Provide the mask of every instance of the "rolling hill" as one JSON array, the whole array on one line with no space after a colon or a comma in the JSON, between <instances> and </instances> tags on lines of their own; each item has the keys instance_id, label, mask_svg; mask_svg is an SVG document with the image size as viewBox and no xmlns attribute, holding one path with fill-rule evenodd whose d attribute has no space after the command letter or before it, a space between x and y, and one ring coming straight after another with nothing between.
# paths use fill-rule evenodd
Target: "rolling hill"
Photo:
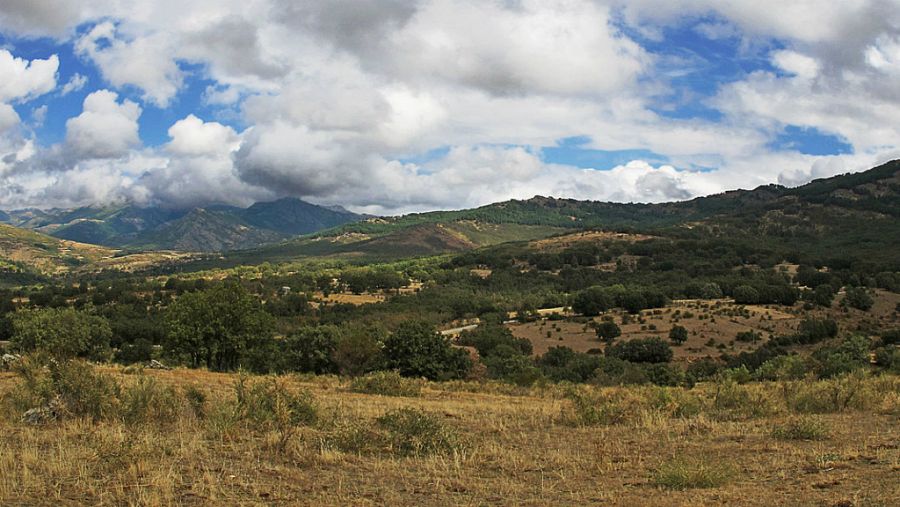
<instances>
[{"instance_id":1,"label":"rolling hill","mask_svg":"<svg viewBox=\"0 0 900 507\"><path fill-rule=\"evenodd\" d=\"M105 207L84 207L71 210L61 209L41 210L31 209L11 211L0 216L0 220L16 226L42 232L62 239L111 247L133 249L157 249L207 252L250 248L358 220L360 216L342 209L333 209L311 204L298 199L287 198L272 202L255 204L246 209L220 205L184 210L173 210L156 207L119 206Z\"/></svg>"},{"instance_id":2,"label":"rolling hill","mask_svg":"<svg viewBox=\"0 0 900 507\"><path fill-rule=\"evenodd\" d=\"M696 237L726 236L754 241L768 241L829 254L843 253L889 261L900 242L900 227L895 226L900 214L900 163L899 159L864 172L818 180L796 188L768 185L751 190L737 190L680 202L653 204L614 203L535 196L527 200L511 200L468 210L427 212L396 217L377 217L346 224L280 243L265 246L230 256L231 262L252 262L300 257L335 255L384 259L455 252L507 242L538 239L574 230L594 229Z\"/></svg>"}]
</instances>

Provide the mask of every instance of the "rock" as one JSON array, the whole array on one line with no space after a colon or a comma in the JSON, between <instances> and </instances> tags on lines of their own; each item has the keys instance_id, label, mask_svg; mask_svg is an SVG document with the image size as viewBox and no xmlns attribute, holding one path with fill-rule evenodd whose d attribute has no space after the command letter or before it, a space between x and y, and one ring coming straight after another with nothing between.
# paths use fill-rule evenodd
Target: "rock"
<instances>
[{"instance_id":1,"label":"rock","mask_svg":"<svg viewBox=\"0 0 900 507\"><path fill-rule=\"evenodd\" d=\"M41 407L33 408L25 412L22 417L22 422L27 424L36 425L44 424L58 420L64 411L59 397L53 399L47 404Z\"/></svg>"},{"instance_id":2,"label":"rock","mask_svg":"<svg viewBox=\"0 0 900 507\"><path fill-rule=\"evenodd\" d=\"M154 359L155 360L152 360L148 363L147 368L152 369L166 370L170 370L171 368L165 365L159 361Z\"/></svg>"},{"instance_id":3,"label":"rock","mask_svg":"<svg viewBox=\"0 0 900 507\"><path fill-rule=\"evenodd\" d=\"M14 354L3 354L0 358L0 368L9 369L13 364L21 359L21 356Z\"/></svg>"}]
</instances>

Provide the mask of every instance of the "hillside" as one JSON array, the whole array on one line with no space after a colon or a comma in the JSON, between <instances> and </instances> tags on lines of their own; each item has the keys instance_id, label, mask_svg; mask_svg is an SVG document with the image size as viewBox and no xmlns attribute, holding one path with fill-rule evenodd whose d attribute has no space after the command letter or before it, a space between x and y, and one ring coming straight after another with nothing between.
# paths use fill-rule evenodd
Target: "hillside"
<instances>
[{"instance_id":1,"label":"hillside","mask_svg":"<svg viewBox=\"0 0 900 507\"><path fill-rule=\"evenodd\" d=\"M728 237L734 239L794 246L802 250L831 254L841 251L855 257L874 256L882 260L890 260L890 246L900 244L900 229L893 223L900 214L900 161L895 161L868 171L819 180L797 188L768 185L752 190L737 190L681 202L654 204L612 203L536 196L527 200L512 200L467 210L421 213L395 217L375 217L320 231L308 236L253 250L238 256L241 262L289 259L293 257L352 254L384 259L454 252L507 242L540 239L572 230L595 230L632 231L688 238Z\"/></svg>"},{"instance_id":2,"label":"hillside","mask_svg":"<svg viewBox=\"0 0 900 507\"><path fill-rule=\"evenodd\" d=\"M113 255L113 251L106 248L58 239L36 232L0 224L0 269L9 273L26 272L45 274L60 274L75 268Z\"/></svg>"},{"instance_id":3,"label":"hillside","mask_svg":"<svg viewBox=\"0 0 900 507\"><path fill-rule=\"evenodd\" d=\"M246 209L231 206L213 205L203 208L175 210L156 207L121 206L103 207L86 207L70 210L63 209L39 210L31 209L11 211L0 219L13 225L42 232L63 239L112 247L134 249L158 249L207 252L236 249L250 248L358 220L360 216L342 209L332 209L307 203L298 199L287 198L267 203L257 203Z\"/></svg>"}]
</instances>

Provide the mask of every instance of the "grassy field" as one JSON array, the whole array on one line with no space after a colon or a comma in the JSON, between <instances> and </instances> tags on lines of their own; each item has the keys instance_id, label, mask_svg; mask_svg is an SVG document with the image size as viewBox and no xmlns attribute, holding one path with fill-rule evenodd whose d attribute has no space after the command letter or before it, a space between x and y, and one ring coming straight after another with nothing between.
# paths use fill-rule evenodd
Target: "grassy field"
<instances>
[{"instance_id":1,"label":"grassy field","mask_svg":"<svg viewBox=\"0 0 900 507\"><path fill-rule=\"evenodd\" d=\"M874 307L867 312L851 309L843 311L836 300L830 309L804 310L802 302L790 307L778 305L736 305L729 300L676 300L663 309L645 310L632 317L629 324L621 324L627 313L620 309L610 310L592 320L599 322L603 318L610 318L620 326L622 334L617 340L625 340L655 337L666 339L673 326L678 325L686 328L690 336L684 344L672 348L676 360L687 360L718 355L724 352L732 354L753 350L770 337L793 333L804 318L833 318L841 328L849 330L882 326L886 328L898 325L896 309L900 303L900 294L876 290ZM535 355L541 355L553 346L566 346L581 353L604 348L604 344L597 336L596 331L585 323L569 320L542 320L525 323L512 323L506 325L516 337L528 339L532 343ZM758 342L741 342L735 340L737 334L746 331L758 333L762 339Z\"/></svg>"},{"instance_id":2,"label":"grassy field","mask_svg":"<svg viewBox=\"0 0 900 507\"><path fill-rule=\"evenodd\" d=\"M246 410L235 399L236 375L187 370L136 372L103 366L102 371L121 386L122 392L97 420L76 416L42 425L25 425L10 407L18 382L12 373L0 373L0 392L5 393L5 416L0 425L0 505L486 505L893 505L900 493L900 380L896 377L846 377L838 380L738 385L727 381L699 385L693 389L648 387L608 388L554 386L526 389L488 382L425 383L406 379L376 378L370 383L326 377L245 378L245 385L270 386L259 399L273 400L270 413L255 404L245 390ZM279 417L286 406L296 417Z\"/></svg>"}]
</instances>

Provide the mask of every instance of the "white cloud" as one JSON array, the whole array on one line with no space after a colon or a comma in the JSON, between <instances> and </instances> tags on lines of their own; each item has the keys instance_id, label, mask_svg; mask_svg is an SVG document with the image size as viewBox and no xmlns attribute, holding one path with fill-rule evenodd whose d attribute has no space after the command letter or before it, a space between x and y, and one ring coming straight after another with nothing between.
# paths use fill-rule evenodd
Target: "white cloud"
<instances>
[{"instance_id":1,"label":"white cloud","mask_svg":"<svg viewBox=\"0 0 900 507\"><path fill-rule=\"evenodd\" d=\"M100 90L92 93L85 98L83 105L83 111L79 116L69 119L66 123L66 145L82 158L114 158L126 156L131 149L139 145L138 126L137 121L141 113L141 108L134 102L127 100L119 103L117 94L108 90Z\"/></svg>"},{"instance_id":2,"label":"white cloud","mask_svg":"<svg viewBox=\"0 0 900 507\"><path fill-rule=\"evenodd\" d=\"M16 126L20 123L20 118L11 105L0 103L0 135L1 135L8 130Z\"/></svg>"},{"instance_id":3,"label":"white cloud","mask_svg":"<svg viewBox=\"0 0 900 507\"><path fill-rule=\"evenodd\" d=\"M137 126L142 107L109 91L94 92L81 115L70 120L64 145L37 149L8 102L25 101L56 88L57 57L28 62L0 49L0 75L16 77L0 85L0 154L13 162L2 162L0 202L27 197L42 205L98 199L131 199L179 206L214 201L244 204L254 199L290 194L369 211L388 212L460 207L537 194L619 200L667 200L779 181L791 185L838 170L858 170L898 152L900 95L895 79L900 73L900 12L896 0L798 1L625 0L386 0L368 3L350 0L161 0L154 2L51 0L8 0L0 10L0 30L30 36L47 35L71 41L84 63L96 65L103 80L114 90L138 89L143 103L165 108L178 100L190 73L211 81L202 97L206 105L226 108L249 128L243 132L189 115L169 127L170 142L158 148L141 147ZM638 33L662 42L665 25L683 25L712 40L729 39L740 46L740 57L765 58L781 72L755 72L732 81L704 104L722 112L721 120L677 119L658 114L660 102L675 107L670 79L696 60L656 57L627 34ZM642 148L667 156L671 164L657 167L638 160L605 172L543 163L537 150L567 136L589 136L588 149L615 150ZM769 142L787 125L810 126L851 143L853 155L816 157L772 149ZM447 156L419 165L399 161L441 147L450 147ZM86 85L77 73L60 90L61 96ZM76 177L105 179L95 184L72 181Z\"/></svg>"},{"instance_id":4,"label":"white cloud","mask_svg":"<svg viewBox=\"0 0 900 507\"><path fill-rule=\"evenodd\" d=\"M72 75L68 82L62 87L60 94L64 96L68 94L73 92L80 91L87 84L88 78L81 74L77 73Z\"/></svg>"},{"instance_id":5,"label":"white cloud","mask_svg":"<svg viewBox=\"0 0 900 507\"><path fill-rule=\"evenodd\" d=\"M138 87L144 91L144 99L164 108L177 92L183 82L183 74L173 57L172 38L164 32L124 34L111 22L106 21L98 24L76 41L75 48L78 54L90 58L99 68L104 78L116 87L131 85Z\"/></svg>"},{"instance_id":6,"label":"white cloud","mask_svg":"<svg viewBox=\"0 0 900 507\"><path fill-rule=\"evenodd\" d=\"M772 58L774 64L778 67L789 73L804 79L812 79L818 76L820 69L820 65L817 60L808 56L789 50L781 50L773 53Z\"/></svg>"},{"instance_id":7,"label":"white cloud","mask_svg":"<svg viewBox=\"0 0 900 507\"><path fill-rule=\"evenodd\" d=\"M30 61L15 57L8 50L0 49L0 98L0 102L5 102L27 100L42 95L51 91L56 87L56 79L59 62L58 56L53 55L46 59L35 59Z\"/></svg>"},{"instance_id":8,"label":"white cloud","mask_svg":"<svg viewBox=\"0 0 900 507\"><path fill-rule=\"evenodd\" d=\"M216 122L205 122L193 115L189 115L171 126L168 131L171 141L166 147L169 152L181 155L204 155L212 153L231 152L237 149L240 144L239 136L233 129Z\"/></svg>"}]
</instances>

